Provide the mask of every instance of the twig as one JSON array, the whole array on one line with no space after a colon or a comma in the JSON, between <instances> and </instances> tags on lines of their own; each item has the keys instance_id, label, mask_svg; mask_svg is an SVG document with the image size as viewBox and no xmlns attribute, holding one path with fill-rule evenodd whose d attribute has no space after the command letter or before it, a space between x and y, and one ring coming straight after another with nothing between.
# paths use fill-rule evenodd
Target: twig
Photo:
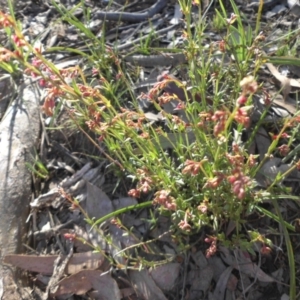
<instances>
[{"instance_id":1,"label":"twig","mask_svg":"<svg viewBox=\"0 0 300 300\"><path fill-rule=\"evenodd\" d=\"M167 4L168 0L158 0L154 5L150 7L148 11L142 13L138 13L116 12L107 12L101 11L97 12L94 16L95 19L107 20L112 21L121 21L136 22L136 23L147 20L147 19L151 18L156 14L160 12Z\"/></svg>"}]
</instances>

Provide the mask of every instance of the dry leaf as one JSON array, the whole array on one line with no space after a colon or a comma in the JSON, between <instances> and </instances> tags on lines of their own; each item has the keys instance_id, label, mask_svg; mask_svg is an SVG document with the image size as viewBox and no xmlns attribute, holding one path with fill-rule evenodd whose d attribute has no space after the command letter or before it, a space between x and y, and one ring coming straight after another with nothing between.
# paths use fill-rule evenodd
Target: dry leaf
<instances>
[{"instance_id":1,"label":"dry leaf","mask_svg":"<svg viewBox=\"0 0 300 300\"><path fill-rule=\"evenodd\" d=\"M97 270L83 270L64 279L63 279L59 282L59 286L57 290L54 294L54 296L58 296L67 294L71 294L82 295L89 291L93 287L91 277L96 276L100 276L102 272L103 271Z\"/></svg>"},{"instance_id":2,"label":"dry leaf","mask_svg":"<svg viewBox=\"0 0 300 300\"><path fill-rule=\"evenodd\" d=\"M213 268L209 265L208 265L203 269L198 272L197 271L197 276L194 277L191 282L192 284L190 289L191 299L198 299L199 293L199 291L204 291L202 292L207 293L212 282L213 276Z\"/></svg>"},{"instance_id":3,"label":"dry leaf","mask_svg":"<svg viewBox=\"0 0 300 300\"><path fill-rule=\"evenodd\" d=\"M271 73L280 83L283 95L283 99L284 101L288 98L287 97L291 90L291 79L281 74L274 65L270 63L266 63L266 65ZM300 89L300 85L299 83L299 87Z\"/></svg>"},{"instance_id":4,"label":"dry leaf","mask_svg":"<svg viewBox=\"0 0 300 300\"><path fill-rule=\"evenodd\" d=\"M129 252L129 255L133 255L134 249L135 248L132 248L128 250L123 250L140 242L131 234L127 234L125 231L114 224L109 224L109 232L111 237L112 243L113 244L108 245L110 252L110 253L115 260L120 264L125 265L127 260L124 256L124 251L126 251L127 255Z\"/></svg>"},{"instance_id":5,"label":"dry leaf","mask_svg":"<svg viewBox=\"0 0 300 300\"><path fill-rule=\"evenodd\" d=\"M204 269L208 264L207 259L201 250L195 253L191 253L191 257L192 257L195 263L199 269Z\"/></svg>"},{"instance_id":6,"label":"dry leaf","mask_svg":"<svg viewBox=\"0 0 300 300\"><path fill-rule=\"evenodd\" d=\"M117 210L130 206L138 204L136 198L130 197L121 197L121 198L113 200L112 203L115 210Z\"/></svg>"},{"instance_id":7,"label":"dry leaf","mask_svg":"<svg viewBox=\"0 0 300 300\"><path fill-rule=\"evenodd\" d=\"M225 294L227 286L228 281L231 275L232 275L231 273L233 269L233 268L231 265L224 270L220 276L218 281L217 282L216 287L213 294L214 295L214 299L224 299Z\"/></svg>"},{"instance_id":8,"label":"dry leaf","mask_svg":"<svg viewBox=\"0 0 300 300\"><path fill-rule=\"evenodd\" d=\"M83 228L75 224L74 225L74 230L72 230L72 233L75 233L77 238L74 241L74 249L76 249L76 253L83 252L91 251L92 249L91 245L90 247L91 242L89 238L89 235L87 231ZM68 233L71 231L68 229L63 229L62 231L61 229L61 234Z\"/></svg>"},{"instance_id":9,"label":"dry leaf","mask_svg":"<svg viewBox=\"0 0 300 300\"><path fill-rule=\"evenodd\" d=\"M134 294L135 294L135 293L134 289L130 287L131 288L124 288L120 289L120 291L123 299L124 298L128 297L130 296Z\"/></svg>"},{"instance_id":10,"label":"dry leaf","mask_svg":"<svg viewBox=\"0 0 300 300\"><path fill-rule=\"evenodd\" d=\"M33 272L40 273L46 275L50 275L53 273L53 269L54 261L57 259L58 255L48 256L26 255L11 254L4 257L4 263L9 264L22 269ZM71 274L83 269L96 269L100 267L104 261L104 256L99 253L95 253L91 252L77 253L72 256L69 263L66 268L65 271L66 274Z\"/></svg>"},{"instance_id":11,"label":"dry leaf","mask_svg":"<svg viewBox=\"0 0 300 300\"><path fill-rule=\"evenodd\" d=\"M91 278L92 282L92 286L94 290L91 294L95 300L118 300L122 298L121 292L115 280L108 274L101 276L94 276Z\"/></svg>"},{"instance_id":12,"label":"dry leaf","mask_svg":"<svg viewBox=\"0 0 300 300\"><path fill-rule=\"evenodd\" d=\"M274 103L278 106L283 108L285 110L291 115L294 115L297 111L297 104L295 100L288 96L287 97L284 102L283 96L277 93L275 93L271 91L270 94L273 103ZM285 117L288 115L282 115L282 113L281 112L281 117ZM273 109L276 111L276 106L274 105Z\"/></svg>"},{"instance_id":13,"label":"dry leaf","mask_svg":"<svg viewBox=\"0 0 300 300\"><path fill-rule=\"evenodd\" d=\"M179 24L181 22L183 14L182 15L182 11L180 6L177 2L177 4L175 4L174 14L173 18L169 21L169 23L174 25L175 24Z\"/></svg>"},{"instance_id":14,"label":"dry leaf","mask_svg":"<svg viewBox=\"0 0 300 300\"><path fill-rule=\"evenodd\" d=\"M255 144L257 148L259 155L260 160L262 161L265 157L266 153L267 153L271 143L269 136L267 132L263 127L259 127L259 128L255 136Z\"/></svg>"},{"instance_id":15,"label":"dry leaf","mask_svg":"<svg viewBox=\"0 0 300 300\"><path fill-rule=\"evenodd\" d=\"M230 266L231 266L240 272L245 274L253 278L257 278L258 280L262 282L266 282L270 283L275 281L272 277L268 275L260 269L257 265L252 262L248 253L239 249L235 250L233 255L231 251L225 247L221 246L219 247L221 255L221 256L224 262Z\"/></svg>"},{"instance_id":16,"label":"dry leaf","mask_svg":"<svg viewBox=\"0 0 300 300\"><path fill-rule=\"evenodd\" d=\"M270 185L275 179L279 173L282 174L286 173L291 167L290 165L282 163L282 159L281 158L273 157L265 162L257 173L256 178L257 181L261 186L266 187ZM296 170L292 170L284 179L284 180L289 181L298 181L300 177L300 173Z\"/></svg>"},{"instance_id":17,"label":"dry leaf","mask_svg":"<svg viewBox=\"0 0 300 300\"><path fill-rule=\"evenodd\" d=\"M142 296L144 300L167 300L163 293L155 283L148 271L149 270L143 270L139 271L135 270L130 270L129 269L128 274L133 286L136 290L137 294Z\"/></svg>"},{"instance_id":18,"label":"dry leaf","mask_svg":"<svg viewBox=\"0 0 300 300\"><path fill-rule=\"evenodd\" d=\"M86 207L86 211L89 217L92 218L98 219L112 212L113 208L112 203L110 199L101 189L94 185L88 182L87 183L87 194Z\"/></svg>"},{"instance_id":19,"label":"dry leaf","mask_svg":"<svg viewBox=\"0 0 300 300\"><path fill-rule=\"evenodd\" d=\"M163 291L167 291L171 290L174 286L175 282L178 277L180 268L180 264L178 263L169 263L157 267L150 271L150 274L157 286L163 290Z\"/></svg>"},{"instance_id":20,"label":"dry leaf","mask_svg":"<svg viewBox=\"0 0 300 300\"><path fill-rule=\"evenodd\" d=\"M212 267L213 271L213 278L215 281L216 283L219 279L219 278L224 271L225 271L227 267L225 265L223 261L220 257L216 256L213 256L208 259L209 266L210 265Z\"/></svg>"}]
</instances>

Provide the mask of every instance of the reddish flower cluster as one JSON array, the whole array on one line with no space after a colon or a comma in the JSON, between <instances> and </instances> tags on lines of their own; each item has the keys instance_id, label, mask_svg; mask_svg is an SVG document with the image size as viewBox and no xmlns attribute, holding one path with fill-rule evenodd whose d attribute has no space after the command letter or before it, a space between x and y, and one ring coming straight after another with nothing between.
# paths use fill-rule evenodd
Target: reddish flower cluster
<instances>
[{"instance_id":1,"label":"reddish flower cluster","mask_svg":"<svg viewBox=\"0 0 300 300\"><path fill-rule=\"evenodd\" d=\"M275 140L281 138L286 138L284 139L290 138L290 134L289 136L288 134L284 132L280 135L272 135L272 139Z\"/></svg>"},{"instance_id":2,"label":"reddish flower cluster","mask_svg":"<svg viewBox=\"0 0 300 300\"><path fill-rule=\"evenodd\" d=\"M244 175L239 168L237 168L232 171L232 175L228 176L228 181L232 186L232 190L235 195L240 199L242 199L245 197L246 191L246 186L249 185L250 182L250 178L249 177Z\"/></svg>"},{"instance_id":3,"label":"reddish flower cluster","mask_svg":"<svg viewBox=\"0 0 300 300\"><path fill-rule=\"evenodd\" d=\"M242 165L244 161L244 157L239 153L235 152L234 155L227 153L225 154L227 155L225 155L228 160L229 161L231 165L240 166Z\"/></svg>"},{"instance_id":4,"label":"reddish flower cluster","mask_svg":"<svg viewBox=\"0 0 300 300\"><path fill-rule=\"evenodd\" d=\"M254 155L252 154L250 154L248 159L248 163L249 167L251 167L255 166L257 162L256 163L256 159Z\"/></svg>"},{"instance_id":5,"label":"reddish flower cluster","mask_svg":"<svg viewBox=\"0 0 300 300\"><path fill-rule=\"evenodd\" d=\"M237 100L236 102L238 106L242 106L245 105L248 100L246 96L242 94Z\"/></svg>"},{"instance_id":6,"label":"reddish flower cluster","mask_svg":"<svg viewBox=\"0 0 300 300\"><path fill-rule=\"evenodd\" d=\"M220 110L216 111L212 117L211 116L212 121L216 122L216 125L214 127L214 135L217 136L222 132L225 130L226 122L226 121L228 117L228 113L224 111L218 111Z\"/></svg>"},{"instance_id":7,"label":"reddish flower cluster","mask_svg":"<svg viewBox=\"0 0 300 300\"><path fill-rule=\"evenodd\" d=\"M182 174L190 174L194 176L196 176L199 172L200 171L202 162L198 162L191 160L186 160L185 164L185 168L182 170Z\"/></svg>"},{"instance_id":8,"label":"reddish flower cluster","mask_svg":"<svg viewBox=\"0 0 300 300\"><path fill-rule=\"evenodd\" d=\"M112 119L111 124L115 124L116 123L120 120L124 121L127 127L135 129L139 129L142 130L143 128L143 122L145 119L145 115L134 111L128 110L130 109L121 108L121 113L119 113Z\"/></svg>"},{"instance_id":9,"label":"reddish flower cluster","mask_svg":"<svg viewBox=\"0 0 300 300\"><path fill-rule=\"evenodd\" d=\"M222 40L218 42L219 48L219 50L223 53L227 52L226 51L226 42L223 40Z\"/></svg>"},{"instance_id":10,"label":"reddish flower cluster","mask_svg":"<svg viewBox=\"0 0 300 300\"><path fill-rule=\"evenodd\" d=\"M228 25L232 25L236 20L237 19L237 15L233 13L232 13L229 19L226 19L226 21Z\"/></svg>"},{"instance_id":11,"label":"reddish flower cluster","mask_svg":"<svg viewBox=\"0 0 300 300\"><path fill-rule=\"evenodd\" d=\"M246 128L248 128L250 124L250 119L247 111L244 106L243 108L238 108L234 117L234 118L238 123L243 125Z\"/></svg>"},{"instance_id":12,"label":"reddish flower cluster","mask_svg":"<svg viewBox=\"0 0 300 300\"><path fill-rule=\"evenodd\" d=\"M182 229L183 231L190 232L191 228L191 227L188 222L188 216L191 215L187 212L185 212L185 215L184 220L183 220L178 223L178 227Z\"/></svg>"},{"instance_id":13,"label":"reddish flower cluster","mask_svg":"<svg viewBox=\"0 0 300 300\"><path fill-rule=\"evenodd\" d=\"M44 102L43 109L46 115L51 116L53 115L55 105L55 101L57 97L64 95L64 92L59 89L58 87L54 86L48 89L47 94L47 95Z\"/></svg>"},{"instance_id":14,"label":"reddish flower cluster","mask_svg":"<svg viewBox=\"0 0 300 300\"><path fill-rule=\"evenodd\" d=\"M10 27L14 25L14 21L12 17L7 14L3 13L5 12L0 11L0 29L3 28Z\"/></svg>"},{"instance_id":15,"label":"reddish flower cluster","mask_svg":"<svg viewBox=\"0 0 300 300\"><path fill-rule=\"evenodd\" d=\"M213 114L210 112L202 112L197 115L200 117L200 121L197 124L197 126L203 129L203 130L207 130L208 129L207 126L212 119L211 119Z\"/></svg>"},{"instance_id":16,"label":"reddish flower cluster","mask_svg":"<svg viewBox=\"0 0 300 300\"><path fill-rule=\"evenodd\" d=\"M203 214L206 214L208 210L208 200L205 200L197 207L198 211L199 211Z\"/></svg>"},{"instance_id":17,"label":"reddish flower cluster","mask_svg":"<svg viewBox=\"0 0 300 300\"><path fill-rule=\"evenodd\" d=\"M264 103L266 106L270 106L272 103L271 95L265 90L263 90L263 99Z\"/></svg>"},{"instance_id":18,"label":"reddish flower cluster","mask_svg":"<svg viewBox=\"0 0 300 300\"><path fill-rule=\"evenodd\" d=\"M26 44L23 38L16 35L13 35L12 38L13 41L17 47L21 47L20 48L25 46Z\"/></svg>"},{"instance_id":19,"label":"reddish flower cluster","mask_svg":"<svg viewBox=\"0 0 300 300\"><path fill-rule=\"evenodd\" d=\"M242 95L246 95L255 93L257 91L258 87L258 85L253 76L248 76L244 78L243 79L240 83L240 85L242 89Z\"/></svg>"},{"instance_id":20,"label":"reddish flower cluster","mask_svg":"<svg viewBox=\"0 0 300 300\"><path fill-rule=\"evenodd\" d=\"M158 97L158 102L160 106L164 106L163 105L168 103L176 98L176 96L174 95L170 95L170 94L165 92L162 96Z\"/></svg>"},{"instance_id":21,"label":"reddish flower cluster","mask_svg":"<svg viewBox=\"0 0 300 300\"><path fill-rule=\"evenodd\" d=\"M96 97L97 95L97 90L89 86L84 85L80 84L78 84L79 91L80 91L83 97Z\"/></svg>"},{"instance_id":22,"label":"reddish flower cluster","mask_svg":"<svg viewBox=\"0 0 300 300\"><path fill-rule=\"evenodd\" d=\"M225 175L220 172L216 172L215 174L216 176L207 180L204 186L204 188L207 188L214 189L218 187L224 179L225 177Z\"/></svg>"},{"instance_id":23,"label":"reddish flower cluster","mask_svg":"<svg viewBox=\"0 0 300 300\"><path fill-rule=\"evenodd\" d=\"M250 119L248 115L248 111L250 107L243 106L247 103L249 94L253 94L257 91L258 87L258 85L253 76L246 76L240 83L241 89L242 87L242 92L240 96L238 98L236 102L236 104L238 107L235 114L234 118L238 123L242 124L245 128L249 127L250 123Z\"/></svg>"},{"instance_id":24,"label":"reddish flower cluster","mask_svg":"<svg viewBox=\"0 0 300 300\"><path fill-rule=\"evenodd\" d=\"M251 181L250 177L244 175L243 170L244 157L240 154L240 151L238 145L234 145L233 148L234 155L228 154L226 154L226 156L233 168L230 175L227 178L228 182L231 184L233 193L240 199L244 198L246 194L246 188L251 182ZM248 161L249 164L255 164L255 161L253 155Z\"/></svg>"},{"instance_id":25,"label":"reddish flower cluster","mask_svg":"<svg viewBox=\"0 0 300 300\"><path fill-rule=\"evenodd\" d=\"M4 48L0 47L0 61L7 62L11 60L11 58L15 57L16 56L15 53L12 52Z\"/></svg>"},{"instance_id":26,"label":"reddish flower cluster","mask_svg":"<svg viewBox=\"0 0 300 300\"><path fill-rule=\"evenodd\" d=\"M132 189L128 191L128 196L136 198L140 198L141 194L142 193L138 190L136 189Z\"/></svg>"},{"instance_id":27,"label":"reddish flower cluster","mask_svg":"<svg viewBox=\"0 0 300 300\"><path fill-rule=\"evenodd\" d=\"M138 185L137 189L143 192L143 193L147 193L152 189L151 185L153 184L153 180L149 177L144 177L146 178L141 179L139 184Z\"/></svg>"},{"instance_id":28,"label":"reddish flower cluster","mask_svg":"<svg viewBox=\"0 0 300 300\"><path fill-rule=\"evenodd\" d=\"M154 204L158 204L171 211L175 211L176 209L176 202L174 197L170 196L170 191L162 190L159 191L155 193L155 197L153 201Z\"/></svg>"},{"instance_id":29,"label":"reddish flower cluster","mask_svg":"<svg viewBox=\"0 0 300 300\"><path fill-rule=\"evenodd\" d=\"M41 55L41 47L34 47L33 50L34 57L32 59L30 67L25 70L25 74L28 74L34 78L41 76L39 82L41 86L47 88L47 95L43 106L44 112L48 115L53 115L56 99L66 94L65 90L68 90L68 82L79 74L78 67L74 67L61 70L57 73L50 67L46 64ZM30 48L29 44L26 41L15 25L13 18L4 13L0 12L0 28L10 26L15 28L15 34L11 36L17 50L13 52L3 48L0 48L0 61L8 61L12 58L23 60L23 49L27 51L26 47ZM97 94L97 90L88 86L80 85L78 87L81 92L83 97L94 96Z\"/></svg>"},{"instance_id":30,"label":"reddish flower cluster","mask_svg":"<svg viewBox=\"0 0 300 300\"><path fill-rule=\"evenodd\" d=\"M13 34L12 36L12 40L15 44L16 50L13 51L0 47L0 61L4 62L8 62L12 59L18 59L23 60L23 55L21 49L23 47L27 44L23 37L18 36L20 35ZM10 16L0 11L0 29L3 28L13 27L16 26L14 19Z\"/></svg>"},{"instance_id":31,"label":"reddish flower cluster","mask_svg":"<svg viewBox=\"0 0 300 300\"><path fill-rule=\"evenodd\" d=\"M64 238L72 242L73 241L76 239L76 234L74 233L67 233L63 234Z\"/></svg>"},{"instance_id":32,"label":"reddish flower cluster","mask_svg":"<svg viewBox=\"0 0 300 300\"><path fill-rule=\"evenodd\" d=\"M272 249L264 244L263 244L260 250L260 253L263 255L268 256L272 251Z\"/></svg>"},{"instance_id":33,"label":"reddish flower cluster","mask_svg":"<svg viewBox=\"0 0 300 300\"><path fill-rule=\"evenodd\" d=\"M147 95L143 94L139 97L147 97L149 101L156 101L157 98L162 89L164 89L164 88L169 82L170 77L166 74L163 74L162 77L163 80L156 83L150 90ZM166 98L165 100L167 100Z\"/></svg>"},{"instance_id":34,"label":"reddish flower cluster","mask_svg":"<svg viewBox=\"0 0 300 300\"><path fill-rule=\"evenodd\" d=\"M210 258L211 256L215 255L215 254L217 251L217 238L215 237L206 237L204 241L209 244L210 244L209 248L206 251L206 258Z\"/></svg>"},{"instance_id":35,"label":"reddish flower cluster","mask_svg":"<svg viewBox=\"0 0 300 300\"><path fill-rule=\"evenodd\" d=\"M89 114L89 118L90 118L87 122L86 120L86 125L88 126L90 130L95 130L97 128L100 132L101 130L101 134L104 134L103 129L105 128L106 130L105 124L105 122L103 127L103 123L100 123L101 115L101 111L106 108L103 106L99 108L99 111L95 111L95 112Z\"/></svg>"},{"instance_id":36,"label":"reddish flower cluster","mask_svg":"<svg viewBox=\"0 0 300 300\"><path fill-rule=\"evenodd\" d=\"M286 156L290 151L290 147L286 144L284 144L280 146L276 149L278 149L281 156Z\"/></svg>"},{"instance_id":37,"label":"reddish flower cluster","mask_svg":"<svg viewBox=\"0 0 300 300\"><path fill-rule=\"evenodd\" d=\"M148 193L152 188L153 184L153 180L151 179L149 171L145 169L139 169L138 168L137 173L140 178L140 179L137 185L136 189L131 189L128 193L128 195L136 198L140 198L142 192L143 193Z\"/></svg>"}]
</instances>

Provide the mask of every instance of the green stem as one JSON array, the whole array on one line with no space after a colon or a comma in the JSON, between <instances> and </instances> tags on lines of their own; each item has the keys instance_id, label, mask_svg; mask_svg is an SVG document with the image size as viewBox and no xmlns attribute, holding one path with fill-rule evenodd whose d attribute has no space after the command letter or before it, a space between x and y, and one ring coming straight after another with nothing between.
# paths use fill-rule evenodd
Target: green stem
<instances>
[{"instance_id":1,"label":"green stem","mask_svg":"<svg viewBox=\"0 0 300 300\"><path fill-rule=\"evenodd\" d=\"M93 224L91 229L95 226L96 226L102 223L108 219L116 216L122 213L125 213L132 210L144 208L151 206L153 202L152 201L148 201L146 202L141 203L134 205L128 206L124 208L118 210L108 214L103 217L99 219Z\"/></svg>"},{"instance_id":2,"label":"green stem","mask_svg":"<svg viewBox=\"0 0 300 300\"><path fill-rule=\"evenodd\" d=\"M276 199L274 199L273 202L276 213L278 215L282 228L286 242L287 252L289 264L290 272L290 290L289 295L291 300L295 300L296 298L296 279L295 266L294 261L295 263L293 249L291 243L291 242L288 231L282 216L278 203Z\"/></svg>"}]
</instances>

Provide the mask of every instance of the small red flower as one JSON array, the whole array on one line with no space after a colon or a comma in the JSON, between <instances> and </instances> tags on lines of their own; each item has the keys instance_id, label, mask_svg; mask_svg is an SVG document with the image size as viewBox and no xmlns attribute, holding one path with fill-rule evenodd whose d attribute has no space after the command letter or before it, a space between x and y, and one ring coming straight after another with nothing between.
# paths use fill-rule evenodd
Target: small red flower
<instances>
[{"instance_id":1,"label":"small red flower","mask_svg":"<svg viewBox=\"0 0 300 300\"><path fill-rule=\"evenodd\" d=\"M155 193L155 197L153 201L154 205L156 203L161 205L167 209L168 210L175 211L176 209L175 197L170 196L170 191L164 190L162 190Z\"/></svg>"},{"instance_id":2,"label":"small red flower","mask_svg":"<svg viewBox=\"0 0 300 300\"><path fill-rule=\"evenodd\" d=\"M128 191L128 196L130 196L136 198L140 198L141 192L139 190L135 189L132 189Z\"/></svg>"},{"instance_id":3,"label":"small red flower","mask_svg":"<svg viewBox=\"0 0 300 300\"><path fill-rule=\"evenodd\" d=\"M197 162L192 160L186 160L185 164L185 168L182 170L182 174L191 174L193 176L197 175L199 172L201 166L201 162Z\"/></svg>"},{"instance_id":4,"label":"small red flower","mask_svg":"<svg viewBox=\"0 0 300 300\"><path fill-rule=\"evenodd\" d=\"M288 145L284 144L277 148L279 151L280 155L285 156L290 152L290 149Z\"/></svg>"},{"instance_id":5,"label":"small red flower","mask_svg":"<svg viewBox=\"0 0 300 300\"><path fill-rule=\"evenodd\" d=\"M234 117L234 118L237 122L241 124L246 128L248 128L250 124L250 119L246 110L242 108L239 108L236 113Z\"/></svg>"},{"instance_id":6,"label":"small red flower","mask_svg":"<svg viewBox=\"0 0 300 300\"><path fill-rule=\"evenodd\" d=\"M273 250L269 247L265 245L264 244L260 250L261 254L264 255L268 256L272 251Z\"/></svg>"},{"instance_id":7,"label":"small red flower","mask_svg":"<svg viewBox=\"0 0 300 300\"><path fill-rule=\"evenodd\" d=\"M236 102L238 106L240 106L245 105L248 99L247 98L245 95L241 95L237 100Z\"/></svg>"},{"instance_id":8,"label":"small red flower","mask_svg":"<svg viewBox=\"0 0 300 300\"><path fill-rule=\"evenodd\" d=\"M209 244L210 244L209 248L206 251L206 258L210 258L211 256L215 255L215 254L217 251L217 238L215 237L208 237L207 239L206 237L204 241Z\"/></svg>"},{"instance_id":9,"label":"small red flower","mask_svg":"<svg viewBox=\"0 0 300 300\"><path fill-rule=\"evenodd\" d=\"M17 47L22 47L26 45L26 43L23 38L18 37L17 35L13 35L12 38L13 42L15 43Z\"/></svg>"},{"instance_id":10,"label":"small red flower","mask_svg":"<svg viewBox=\"0 0 300 300\"><path fill-rule=\"evenodd\" d=\"M258 85L253 76L248 76L244 78L243 78L241 82L240 83L241 89L242 87L243 94L252 94L256 92L258 88Z\"/></svg>"},{"instance_id":11,"label":"small red flower","mask_svg":"<svg viewBox=\"0 0 300 300\"><path fill-rule=\"evenodd\" d=\"M76 238L76 234L74 233L66 233L63 235L65 239L72 241Z\"/></svg>"},{"instance_id":12,"label":"small red flower","mask_svg":"<svg viewBox=\"0 0 300 300\"><path fill-rule=\"evenodd\" d=\"M226 49L226 45L224 40L222 40L218 43L219 45L219 50L223 53L225 53Z\"/></svg>"}]
</instances>

